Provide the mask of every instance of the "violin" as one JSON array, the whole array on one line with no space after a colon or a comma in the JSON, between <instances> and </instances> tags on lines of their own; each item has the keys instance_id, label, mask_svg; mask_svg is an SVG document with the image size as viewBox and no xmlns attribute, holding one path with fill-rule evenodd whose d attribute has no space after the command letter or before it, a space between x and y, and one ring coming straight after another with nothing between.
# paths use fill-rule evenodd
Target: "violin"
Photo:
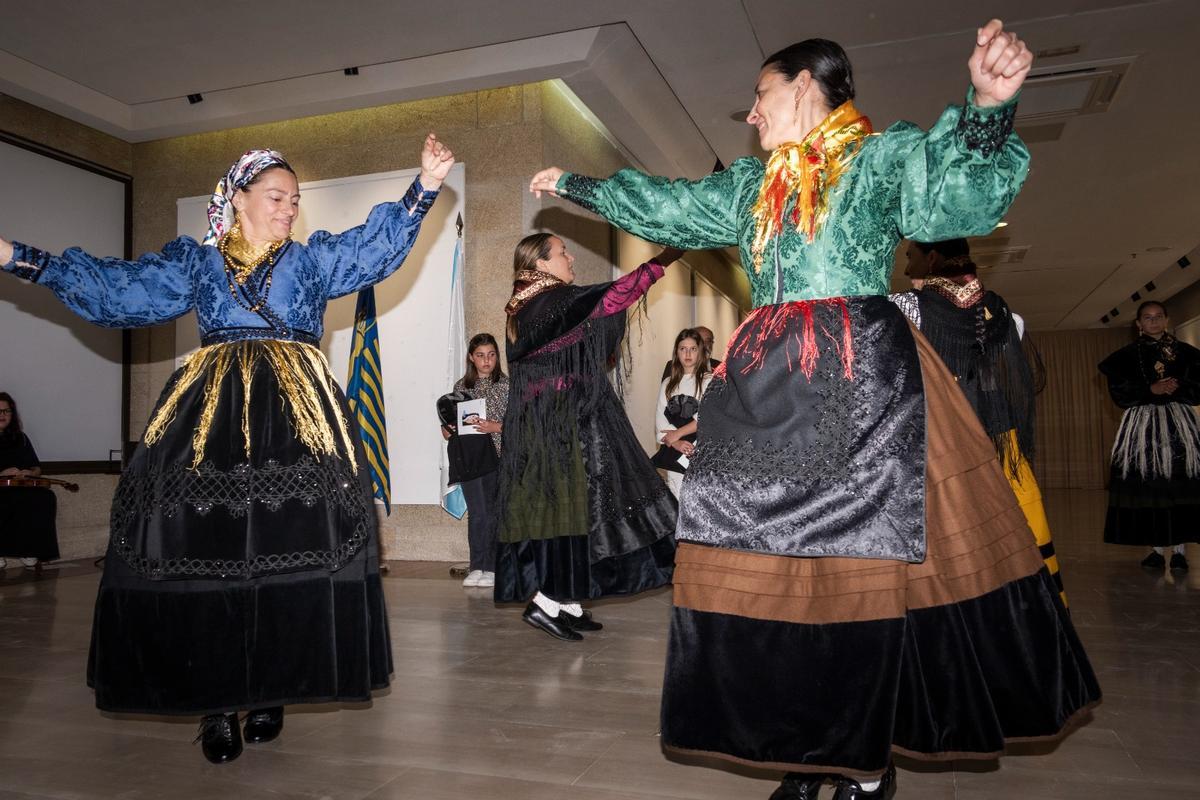
<instances>
[{"instance_id":1,"label":"violin","mask_svg":"<svg viewBox=\"0 0 1200 800\"><path fill-rule=\"evenodd\" d=\"M68 491L73 493L79 490L78 484L68 482L63 480L45 477L9 476L0 476L0 488L49 488L55 485L61 486Z\"/></svg>"}]
</instances>

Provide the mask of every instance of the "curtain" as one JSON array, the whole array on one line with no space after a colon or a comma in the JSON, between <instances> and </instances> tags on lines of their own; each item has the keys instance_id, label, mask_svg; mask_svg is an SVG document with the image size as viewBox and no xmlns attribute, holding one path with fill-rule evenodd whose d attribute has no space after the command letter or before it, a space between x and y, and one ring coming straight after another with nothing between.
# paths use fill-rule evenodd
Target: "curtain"
<instances>
[{"instance_id":1,"label":"curtain","mask_svg":"<svg viewBox=\"0 0 1200 800\"><path fill-rule=\"evenodd\" d=\"M1027 340L1040 354L1045 370L1046 386L1037 398L1036 445L1034 468L1039 484L1044 489L1072 488L1101 489L1106 487L1111 447L1122 412L1110 399L1105 381L1096 366L1109 354L1134 340L1129 328L1122 326L1118 328L1031 332Z\"/></svg>"}]
</instances>

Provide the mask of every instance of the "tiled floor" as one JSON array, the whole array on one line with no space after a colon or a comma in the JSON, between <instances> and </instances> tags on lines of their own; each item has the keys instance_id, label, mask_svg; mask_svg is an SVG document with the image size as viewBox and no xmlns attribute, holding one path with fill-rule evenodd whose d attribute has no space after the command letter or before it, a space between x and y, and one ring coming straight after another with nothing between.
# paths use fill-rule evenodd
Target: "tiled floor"
<instances>
[{"instance_id":1,"label":"tiled floor","mask_svg":"<svg viewBox=\"0 0 1200 800\"><path fill-rule=\"evenodd\" d=\"M778 780L777 774L739 774L707 765L686 765L663 758L656 735L669 594L662 592L596 606L606 629L578 644L560 644L520 623L518 608L495 608L487 590L463 590L441 564L395 564L386 581L396 662L394 686L368 706L291 708L280 740L251 748L232 765L210 766L192 743L195 721L98 714L82 680L97 573L88 562L32 574L10 567L0 580L0 798L368 798L372 800L476 798L538 800L661 800L665 798L767 798ZM1092 721L1050 753L1008 756L997 765L958 763L932 766L900 761L899 798L948 798L1200 798L1200 547L1189 553L1196 570L1184 581L1138 568L1141 550L1101 545L1102 492L1049 492L1048 506L1075 619L1106 694Z\"/></svg>"}]
</instances>

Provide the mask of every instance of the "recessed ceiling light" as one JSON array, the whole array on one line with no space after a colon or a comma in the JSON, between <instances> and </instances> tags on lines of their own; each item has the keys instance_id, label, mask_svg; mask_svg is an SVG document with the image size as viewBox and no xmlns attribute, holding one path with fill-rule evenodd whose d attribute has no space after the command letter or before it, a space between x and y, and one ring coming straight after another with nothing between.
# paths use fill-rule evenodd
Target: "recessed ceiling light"
<instances>
[{"instance_id":1,"label":"recessed ceiling light","mask_svg":"<svg viewBox=\"0 0 1200 800\"><path fill-rule=\"evenodd\" d=\"M1170 247L1166 246L1152 246L1147 248L1146 247L1146 252L1164 252L1170 250Z\"/></svg>"}]
</instances>

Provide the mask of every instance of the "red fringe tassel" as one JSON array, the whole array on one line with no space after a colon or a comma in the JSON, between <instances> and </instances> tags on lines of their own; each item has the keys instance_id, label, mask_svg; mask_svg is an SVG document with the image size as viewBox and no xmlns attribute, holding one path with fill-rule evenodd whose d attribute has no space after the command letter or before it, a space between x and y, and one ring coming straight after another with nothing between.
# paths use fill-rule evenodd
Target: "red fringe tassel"
<instances>
[{"instance_id":1,"label":"red fringe tassel","mask_svg":"<svg viewBox=\"0 0 1200 800\"><path fill-rule=\"evenodd\" d=\"M839 306L842 318L842 330L840 338L822 325L822 333L832 343L842 363L844 378L854 380L853 365L854 356L852 326L848 308L843 298L838 297L761 307L750 314L734 333L731 340L734 344L727 358L746 355L751 359L740 371L744 375L762 367L767 353L776 341L783 339L789 372L796 363L809 381L817 363L819 354L813 317L814 305ZM725 375L725 363L715 370L720 378ZM799 330L792 330L796 317L800 317Z\"/></svg>"}]
</instances>

